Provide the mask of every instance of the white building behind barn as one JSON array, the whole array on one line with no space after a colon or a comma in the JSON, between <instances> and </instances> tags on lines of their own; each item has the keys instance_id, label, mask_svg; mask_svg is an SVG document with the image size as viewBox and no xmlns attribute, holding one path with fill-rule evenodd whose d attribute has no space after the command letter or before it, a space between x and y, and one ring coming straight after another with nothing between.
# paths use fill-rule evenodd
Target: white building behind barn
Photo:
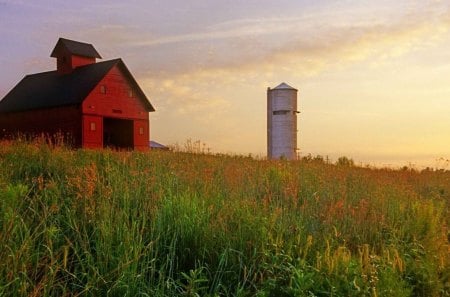
<instances>
[{"instance_id":1,"label":"white building behind barn","mask_svg":"<svg viewBox=\"0 0 450 297\"><path fill-rule=\"evenodd\" d=\"M267 139L268 159L274 159L285 158L289 160L295 160L297 157L297 112L297 94L298 90L284 83L283 83L272 89L268 88L267 93Z\"/></svg>"}]
</instances>

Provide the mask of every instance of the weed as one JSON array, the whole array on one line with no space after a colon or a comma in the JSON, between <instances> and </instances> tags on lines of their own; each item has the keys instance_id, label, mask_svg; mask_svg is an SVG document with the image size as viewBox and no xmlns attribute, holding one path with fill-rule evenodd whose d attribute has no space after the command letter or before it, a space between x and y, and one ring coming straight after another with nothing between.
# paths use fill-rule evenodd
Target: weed
<instances>
[{"instance_id":1,"label":"weed","mask_svg":"<svg viewBox=\"0 0 450 297\"><path fill-rule=\"evenodd\" d=\"M1 142L0 150L0 296L291 296L449 296L449 235L450 171L397 170L361 168L345 157L336 166L320 158L309 158L296 162L256 160L248 157L207 154L196 141L184 152L129 152L80 150L76 151L46 141L28 142L22 141Z\"/></svg>"}]
</instances>

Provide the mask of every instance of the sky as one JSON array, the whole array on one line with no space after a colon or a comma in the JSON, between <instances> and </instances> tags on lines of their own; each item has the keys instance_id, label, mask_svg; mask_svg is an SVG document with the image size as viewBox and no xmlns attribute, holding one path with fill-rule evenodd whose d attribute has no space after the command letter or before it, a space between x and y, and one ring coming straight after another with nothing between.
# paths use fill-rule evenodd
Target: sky
<instances>
[{"instance_id":1,"label":"sky","mask_svg":"<svg viewBox=\"0 0 450 297\"><path fill-rule=\"evenodd\" d=\"M322 155L334 160L341 156L353 158L356 163L380 166L450 167L450 51L450 0L245 0L132 0L124 1L0 0L0 98L7 94L24 75L56 69L56 61L48 56L59 37L92 43L105 60L121 57L157 110L150 114L151 139L167 145L184 145L188 139L199 140L214 152L266 156L266 89L284 82L298 89L298 145L301 155Z\"/></svg>"}]
</instances>

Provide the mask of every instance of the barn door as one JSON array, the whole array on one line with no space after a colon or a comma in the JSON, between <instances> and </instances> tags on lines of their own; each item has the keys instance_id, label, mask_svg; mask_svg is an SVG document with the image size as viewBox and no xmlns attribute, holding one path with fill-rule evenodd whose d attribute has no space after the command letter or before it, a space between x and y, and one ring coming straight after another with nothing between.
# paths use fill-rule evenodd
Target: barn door
<instances>
[{"instance_id":1,"label":"barn door","mask_svg":"<svg viewBox=\"0 0 450 297\"><path fill-rule=\"evenodd\" d=\"M83 126L82 147L87 148L103 148L102 140L103 128L102 117L96 116L88 116L84 115L82 124Z\"/></svg>"},{"instance_id":2,"label":"barn door","mask_svg":"<svg viewBox=\"0 0 450 297\"><path fill-rule=\"evenodd\" d=\"M134 145L135 149L144 150L148 149L149 147L149 125L147 120L134 120Z\"/></svg>"},{"instance_id":3,"label":"barn door","mask_svg":"<svg viewBox=\"0 0 450 297\"><path fill-rule=\"evenodd\" d=\"M112 118L103 118L103 125L104 128L103 133L103 146L106 147L122 149L131 149L134 147L133 142L133 121L124 119Z\"/></svg>"}]
</instances>

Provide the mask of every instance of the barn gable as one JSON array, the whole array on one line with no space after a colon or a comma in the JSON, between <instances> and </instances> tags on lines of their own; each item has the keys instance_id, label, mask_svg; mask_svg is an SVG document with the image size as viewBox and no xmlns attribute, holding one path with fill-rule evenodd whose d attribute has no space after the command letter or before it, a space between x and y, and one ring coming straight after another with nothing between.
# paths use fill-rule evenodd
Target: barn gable
<instances>
[{"instance_id":1,"label":"barn gable","mask_svg":"<svg viewBox=\"0 0 450 297\"><path fill-rule=\"evenodd\" d=\"M84 144L85 147L96 147L100 142L105 146L127 147L133 139L135 148L147 149L149 129L148 124L149 111L154 110L137 84L133 83L133 78L129 72L123 64L117 64L106 74L84 101L82 105L83 120Z\"/></svg>"},{"instance_id":2,"label":"barn gable","mask_svg":"<svg viewBox=\"0 0 450 297\"><path fill-rule=\"evenodd\" d=\"M147 112L154 112L155 110L143 91L123 61L119 58L119 62L110 69L108 73L103 79L104 81L107 75L109 74L122 76L126 79L125 83L128 84L127 90L132 90L132 96L127 92L128 97L138 98L141 103L144 107Z\"/></svg>"}]
</instances>

